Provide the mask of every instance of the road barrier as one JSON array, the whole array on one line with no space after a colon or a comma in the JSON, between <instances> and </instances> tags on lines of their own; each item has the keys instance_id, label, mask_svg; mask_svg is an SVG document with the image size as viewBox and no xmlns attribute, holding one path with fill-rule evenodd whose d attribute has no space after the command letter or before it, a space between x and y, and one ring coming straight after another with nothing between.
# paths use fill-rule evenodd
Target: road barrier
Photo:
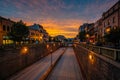
<instances>
[{"instance_id":1,"label":"road barrier","mask_svg":"<svg viewBox=\"0 0 120 80\"><path fill-rule=\"evenodd\" d=\"M120 66L119 62L115 61L116 60L120 60L120 51L115 49L111 49L102 47L94 46L90 45L90 46L86 44L74 44L74 50L76 54L76 55L78 58L80 66L81 69L83 74L85 75L83 75L85 78L85 80L120 80Z\"/></svg>"},{"instance_id":2,"label":"road barrier","mask_svg":"<svg viewBox=\"0 0 120 80\"><path fill-rule=\"evenodd\" d=\"M17 72L30 65L41 59L41 58L46 56L57 49L63 45L59 43L42 43L44 44L32 45L26 45L13 47L7 46L4 47L3 50L0 50L0 80L3 80L7 78ZM24 48L24 46L26 47L28 48ZM49 45L49 47L46 46ZM22 50L23 48L23 52Z\"/></svg>"}]
</instances>

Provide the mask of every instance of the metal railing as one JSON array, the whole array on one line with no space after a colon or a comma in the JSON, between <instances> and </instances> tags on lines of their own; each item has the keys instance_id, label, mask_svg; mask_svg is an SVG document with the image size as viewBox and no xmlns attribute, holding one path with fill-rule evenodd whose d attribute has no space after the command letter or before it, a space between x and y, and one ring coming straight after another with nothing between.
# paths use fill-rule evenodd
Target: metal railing
<instances>
[{"instance_id":1,"label":"metal railing","mask_svg":"<svg viewBox=\"0 0 120 80\"><path fill-rule=\"evenodd\" d=\"M107 57L117 61L120 61L120 49L115 49L104 47L97 46L86 44L84 44L80 43L79 45L88 49L98 54L100 54Z\"/></svg>"}]
</instances>

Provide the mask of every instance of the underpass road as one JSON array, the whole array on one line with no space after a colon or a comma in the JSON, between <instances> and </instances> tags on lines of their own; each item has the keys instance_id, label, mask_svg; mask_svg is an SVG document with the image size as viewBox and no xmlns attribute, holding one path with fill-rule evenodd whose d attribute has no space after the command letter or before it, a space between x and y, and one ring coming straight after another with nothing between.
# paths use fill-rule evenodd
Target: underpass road
<instances>
[{"instance_id":1,"label":"underpass road","mask_svg":"<svg viewBox=\"0 0 120 80\"><path fill-rule=\"evenodd\" d=\"M51 73L47 78L47 80L83 80L82 74L78 63L74 52L72 47L68 47L63 55L55 67Z\"/></svg>"},{"instance_id":2,"label":"underpass road","mask_svg":"<svg viewBox=\"0 0 120 80\"><path fill-rule=\"evenodd\" d=\"M9 80L39 80L42 75L47 71L45 70L48 70L51 65L50 61L51 59L51 55L49 55L45 57L40 60L32 65L19 72L15 75L8 79ZM53 63L54 63L63 52L65 48L61 48L59 49L53 53L52 52L52 57L53 61L52 59Z\"/></svg>"}]
</instances>

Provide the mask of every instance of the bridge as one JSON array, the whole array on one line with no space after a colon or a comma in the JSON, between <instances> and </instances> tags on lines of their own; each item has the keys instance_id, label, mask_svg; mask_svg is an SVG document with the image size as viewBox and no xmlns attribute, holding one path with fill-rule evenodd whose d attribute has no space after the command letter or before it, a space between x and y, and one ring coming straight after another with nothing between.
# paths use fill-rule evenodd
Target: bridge
<instances>
[{"instance_id":1,"label":"bridge","mask_svg":"<svg viewBox=\"0 0 120 80\"><path fill-rule=\"evenodd\" d=\"M33 46L27 48L21 48L19 47L12 52L6 55L4 55L6 54L4 50L0 50L5 54L1 54L0 59L1 59L0 64L0 72L1 70L0 76L0 80L120 80L120 71L119 54L119 50L109 49L97 47L91 45L83 44L73 44L73 46L69 45L64 47L62 44L54 43L50 44L44 44L36 46L31 45ZM25 50L23 51L21 51L21 49ZM19 52L21 53L17 54L15 54ZM12 54L12 55L10 58L9 56Z\"/></svg>"}]
</instances>

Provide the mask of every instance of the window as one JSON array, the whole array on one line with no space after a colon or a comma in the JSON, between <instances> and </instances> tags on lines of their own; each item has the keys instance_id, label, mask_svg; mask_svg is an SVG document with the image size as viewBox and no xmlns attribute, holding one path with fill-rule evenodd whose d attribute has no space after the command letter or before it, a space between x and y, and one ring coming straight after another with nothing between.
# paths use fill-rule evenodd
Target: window
<instances>
[{"instance_id":1,"label":"window","mask_svg":"<svg viewBox=\"0 0 120 80\"><path fill-rule=\"evenodd\" d=\"M3 31L6 31L6 27L7 26L3 25Z\"/></svg>"},{"instance_id":2,"label":"window","mask_svg":"<svg viewBox=\"0 0 120 80\"><path fill-rule=\"evenodd\" d=\"M104 23L104 28L106 25L104 21Z\"/></svg>"},{"instance_id":3,"label":"window","mask_svg":"<svg viewBox=\"0 0 120 80\"><path fill-rule=\"evenodd\" d=\"M10 29L10 28L11 27L7 26L7 30L9 33Z\"/></svg>"},{"instance_id":4,"label":"window","mask_svg":"<svg viewBox=\"0 0 120 80\"><path fill-rule=\"evenodd\" d=\"M34 35L33 31L32 33L31 31L31 35Z\"/></svg>"},{"instance_id":5,"label":"window","mask_svg":"<svg viewBox=\"0 0 120 80\"><path fill-rule=\"evenodd\" d=\"M114 16L112 22L115 23L115 18Z\"/></svg>"},{"instance_id":6,"label":"window","mask_svg":"<svg viewBox=\"0 0 120 80\"><path fill-rule=\"evenodd\" d=\"M108 25L110 25L110 20L108 20Z\"/></svg>"}]
</instances>

